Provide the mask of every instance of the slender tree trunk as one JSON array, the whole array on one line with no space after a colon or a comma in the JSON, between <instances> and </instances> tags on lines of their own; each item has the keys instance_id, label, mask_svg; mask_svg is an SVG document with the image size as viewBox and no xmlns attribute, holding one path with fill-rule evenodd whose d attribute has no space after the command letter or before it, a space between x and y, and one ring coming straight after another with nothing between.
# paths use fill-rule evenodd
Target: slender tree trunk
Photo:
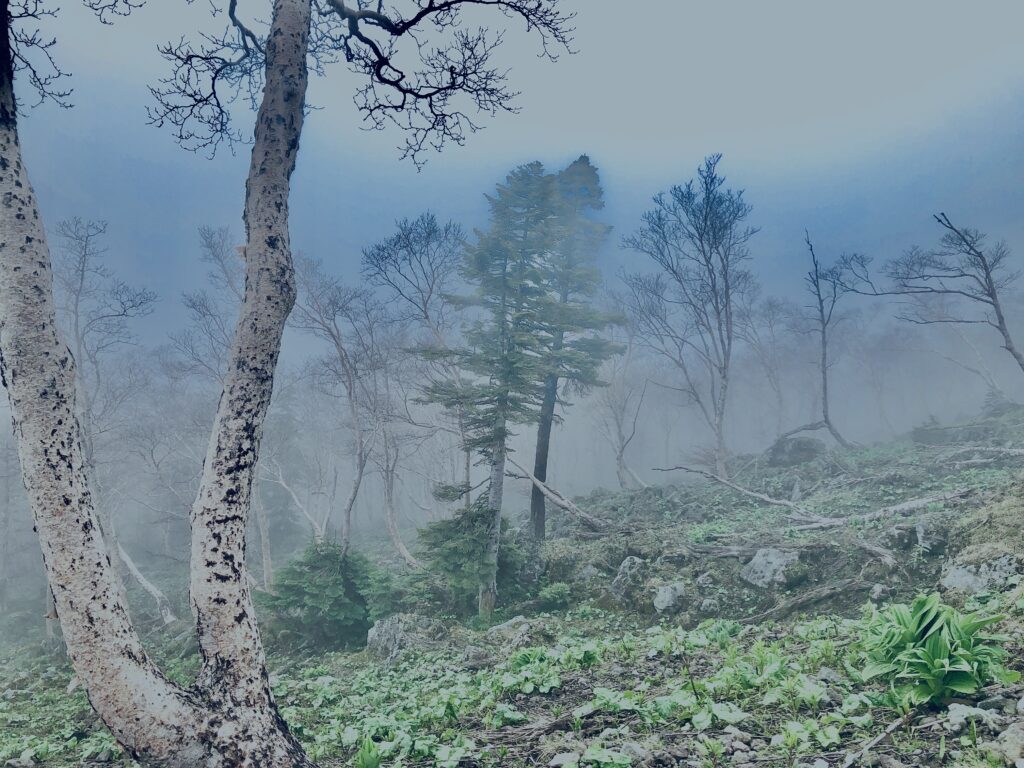
<instances>
[{"instance_id":1,"label":"slender tree trunk","mask_svg":"<svg viewBox=\"0 0 1024 768\"><path fill-rule=\"evenodd\" d=\"M543 398L539 416L533 475L542 482L546 482L551 437L557 400L558 378L550 374L545 381ZM531 495L531 528L533 537L536 542L544 541L546 534L546 514L545 497L538 487L533 485Z\"/></svg>"},{"instance_id":2,"label":"slender tree trunk","mask_svg":"<svg viewBox=\"0 0 1024 768\"><path fill-rule=\"evenodd\" d=\"M10 39L10 8L4 3L0 44L0 373L7 388L24 479L53 596L71 661L93 707L128 753L144 765L177 768L248 766L295 768L313 765L288 731L273 702L244 571L245 527L251 482L283 326L294 297L287 234L287 194L302 121L311 0L276 0L267 46L267 80L256 129L246 208L248 235L246 293L197 501L192 513L193 537L191 597L204 664L196 685L186 691L173 684L151 663L128 616L123 588L114 571L91 494L76 403L75 361L57 334L50 255L34 194L22 161L17 132Z\"/></svg>"},{"instance_id":3,"label":"slender tree trunk","mask_svg":"<svg viewBox=\"0 0 1024 768\"><path fill-rule=\"evenodd\" d=\"M989 275L988 280L990 287L989 292L992 298L992 303L997 322L998 329L1004 341L1004 347L1013 357L1020 368L1024 371L1024 356L1016 346L1010 333L1002 308L1000 299L996 288Z\"/></svg>"},{"instance_id":4,"label":"slender tree trunk","mask_svg":"<svg viewBox=\"0 0 1024 768\"><path fill-rule=\"evenodd\" d=\"M386 523L390 539L405 563L412 568L419 569L423 566L411 553L402 539L398 526L394 497L395 479L395 472L393 468L386 468L383 479L383 497L386 519Z\"/></svg>"},{"instance_id":5,"label":"slender tree trunk","mask_svg":"<svg viewBox=\"0 0 1024 768\"><path fill-rule=\"evenodd\" d=\"M714 448L714 456L716 472L719 476L728 477L727 459L728 455L726 446L724 430L724 412L720 411L715 415L714 430L715 445Z\"/></svg>"},{"instance_id":6,"label":"slender tree trunk","mask_svg":"<svg viewBox=\"0 0 1024 768\"><path fill-rule=\"evenodd\" d=\"M119 543L116 544L120 557L120 561L139 585L155 602L163 623L167 625L175 623L177 619L165 594L143 575L132 559Z\"/></svg>"},{"instance_id":7,"label":"slender tree trunk","mask_svg":"<svg viewBox=\"0 0 1024 768\"><path fill-rule=\"evenodd\" d=\"M630 478L624 458L624 451L620 448L616 453L616 470L617 480L621 490L627 490L630 486Z\"/></svg>"},{"instance_id":8,"label":"slender tree trunk","mask_svg":"<svg viewBox=\"0 0 1024 768\"><path fill-rule=\"evenodd\" d=\"M350 492L343 510L341 544L343 555L347 553L351 545L353 512L358 496L368 459L368 451L365 445L363 431L359 430L356 435L357 451L354 469L354 475Z\"/></svg>"},{"instance_id":9,"label":"slender tree trunk","mask_svg":"<svg viewBox=\"0 0 1024 768\"><path fill-rule=\"evenodd\" d=\"M472 451L464 448L463 453L463 471L465 492L463 506L466 511L469 511L472 505ZM466 434L464 428L460 428L462 444L465 444Z\"/></svg>"},{"instance_id":10,"label":"slender tree trunk","mask_svg":"<svg viewBox=\"0 0 1024 768\"><path fill-rule=\"evenodd\" d=\"M493 614L497 599L497 578L501 531L501 519L506 456L506 448L504 435L493 444L490 460L490 481L488 499L488 508L491 514L490 527L490 537L488 549L488 572L479 587L478 612L481 617L488 618ZM504 423L499 431L504 433Z\"/></svg>"},{"instance_id":11,"label":"slender tree trunk","mask_svg":"<svg viewBox=\"0 0 1024 768\"><path fill-rule=\"evenodd\" d=\"M851 447L832 422L829 405L829 385L828 370L829 366L828 353L828 338L826 326L823 317L820 337L821 337L820 363L821 369L822 407L823 422L830 433L839 445L846 449Z\"/></svg>"}]
</instances>

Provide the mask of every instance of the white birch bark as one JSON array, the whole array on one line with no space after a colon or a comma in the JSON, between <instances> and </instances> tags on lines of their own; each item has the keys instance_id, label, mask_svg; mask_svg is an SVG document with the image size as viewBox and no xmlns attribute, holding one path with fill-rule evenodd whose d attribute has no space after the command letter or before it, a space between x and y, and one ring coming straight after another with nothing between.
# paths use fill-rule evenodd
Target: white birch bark
<instances>
[{"instance_id":1,"label":"white birch bark","mask_svg":"<svg viewBox=\"0 0 1024 768\"><path fill-rule=\"evenodd\" d=\"M205 665L196 685L186 691L172 684L150 661L129 618L122 588L99 530L76 411L75 360L57 334L50 256L34 193L23 165L17 131L8 10L5 3L0 33L0 372L8 392L24 479L42 549L45 566L70 658L94 708L126 750L143 764L165 768L294 767L313 766L288 731L273 702L245 575L244 535L251 483L284 323L294 298L287 228L287 197L302 123L311 0L276 0L267 51L267 83L258 118L246 203L248 238L247 285L228 372L193 515L192 601Z\"/></svg>"}]
</instances>

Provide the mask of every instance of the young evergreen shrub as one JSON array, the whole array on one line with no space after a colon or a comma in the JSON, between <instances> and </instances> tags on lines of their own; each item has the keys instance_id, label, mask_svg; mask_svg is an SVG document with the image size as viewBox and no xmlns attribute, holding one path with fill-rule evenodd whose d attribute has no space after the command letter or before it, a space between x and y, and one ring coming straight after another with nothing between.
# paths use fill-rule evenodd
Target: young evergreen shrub
<instances>
[{"instance_id":1,"label":"young evergreen shrub","mask_svg":"<svg viewBox=\"0 0 1024 768\"><path fill-rule=\"evenodd\" d=\"M553 611L567 608L570 604L572 600L572 589L570 585L564 582L555 582L542 587L539 592L537 599L539 607L543 610Z\"/></svg>"},{"instance_id":2,"label":"young evergreen shrub","mask_svg":"<svg viewBox=\"0 0 1024 768\"><path fill-rule=\"evenodd\" d=\"M474 614L480 582L488 575L489 554L488 547L492 518L485 496L481 496L466 510L462 510L453 518L432 523L420 530L419 539L423 546L429 570L443 579L451 593L453 613L460 615ZM506 603L522 597L523 590L520 579L525 561L525 553L506 520L502 518L497 577L499 600Z\"/></svg>"},{"instance_id":3,"label":"young evergreen shrub","mask_svg":"<svg viewBox=\"0 0 1024 768\"><path fill-rule=\"evenodd\" d=\"M317 648L343 648L362 645L371 624L370 612L366 595L373 569L365 556L350 552L344 555L341 547L333 543L322 542L310 545L304 552L277 573L274 580L274 594L261 594L260 601L269 636L280 642L302 641Z\"/></svg>"}]
</instances>

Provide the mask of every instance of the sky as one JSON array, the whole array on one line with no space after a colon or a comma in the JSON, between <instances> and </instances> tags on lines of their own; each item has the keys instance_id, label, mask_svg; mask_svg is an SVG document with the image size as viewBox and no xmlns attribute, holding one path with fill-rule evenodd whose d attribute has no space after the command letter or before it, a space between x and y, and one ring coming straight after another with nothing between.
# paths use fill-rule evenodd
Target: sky
<instances>
[{"instance_id":1,"label":"sky","mask_svg":"<svg viewBox=\"0 0 1024 768\"><path fill-rule=\"evenodd\" d=\"M318 108L309 115L295 175L291 210L293 246L354 279L362 248L389 234L394 220L428 209L473 228L486 222L485 194L516 164L538 159L554 169L588 153L601 172L608 202L604 217L617 231L603 258L610 276L620 267L643 268L638 256L620 250L618 240L636 226L653 193L690 178L706 153L721 152L729 185L745 189L760 233L752 244L755 269L771 293L798 291L806 227L824 258L853 250L883 259L938 236L930 215L943 209L957 222L979 227L1024 253L1024 154L1019 127L1024 119L1024 4L1016 0L912 0L847 3L794 0L562 0L577 13L574 52L553 63L538 57L538 41L513 24L499 58L519 95L519 113L485 120L486 129L429 160L422 172L399 158L397 131L366 132L351 101L360 79L340 66L312 84L309 101ZM247 148L209 158L176 147L169 132L146 125L147 87L167 72L155 45L211 26L208 3L157 0L112 26L101 26L73 0L67 0L59 18L47 27L60 40L56 56L73 75L75 109L36 108L21 125L27 164L49 226L73 215L109 221L110 262L124 279L156 289L162 300L143 331L155 341L181 324L180 293L202 286L205 270L199 262L196 229L200 225L229 226L239 237ZM269 15L269 0L241 0L242 17L259 20ZM239 125L251 126L251 115L238 113Z\"/></svg>"}]
</instances>

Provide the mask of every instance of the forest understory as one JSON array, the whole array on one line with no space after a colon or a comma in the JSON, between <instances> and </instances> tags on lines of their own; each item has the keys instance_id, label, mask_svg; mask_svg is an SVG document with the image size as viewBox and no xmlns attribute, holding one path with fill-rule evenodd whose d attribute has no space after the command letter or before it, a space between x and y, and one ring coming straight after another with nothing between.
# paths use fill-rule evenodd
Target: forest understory
<instances>
[{"instance_id":1,"label":"forest understory","mask_svg":"<svg viewBox=\"0 0 1024 768\"><path fill-rule=\"evenodd\" d=\"M315 642L295 643L295 628L272 602L260 610L273 690L286 720L314 760L325 766L511 766L658 766L955 767L1024 766L1024 550L1020 536L1024 409L1009 407L957 427L925 426L894 442L839 451L810 438L787 438L766 454L733 459L728 482L710 472L666 474L675 484L614 492L598 490L573 502L577 514L553 510L541 574L515 593L504 593L492 621L457 620L443 602L432 602L402 584L389 581L366 646L328 652ZM0 650L0 763L9 766L131 764L98 720L64 657L23 634L21 644ZM182 624L163 624L141 599L135 621L148 630L147 646L173 679L187 686L198 665L194 639ZM528 521L512 519L508 534L512 547ZM414 578L430 585L430 567Z\"/></svg>"}]
</instances>

